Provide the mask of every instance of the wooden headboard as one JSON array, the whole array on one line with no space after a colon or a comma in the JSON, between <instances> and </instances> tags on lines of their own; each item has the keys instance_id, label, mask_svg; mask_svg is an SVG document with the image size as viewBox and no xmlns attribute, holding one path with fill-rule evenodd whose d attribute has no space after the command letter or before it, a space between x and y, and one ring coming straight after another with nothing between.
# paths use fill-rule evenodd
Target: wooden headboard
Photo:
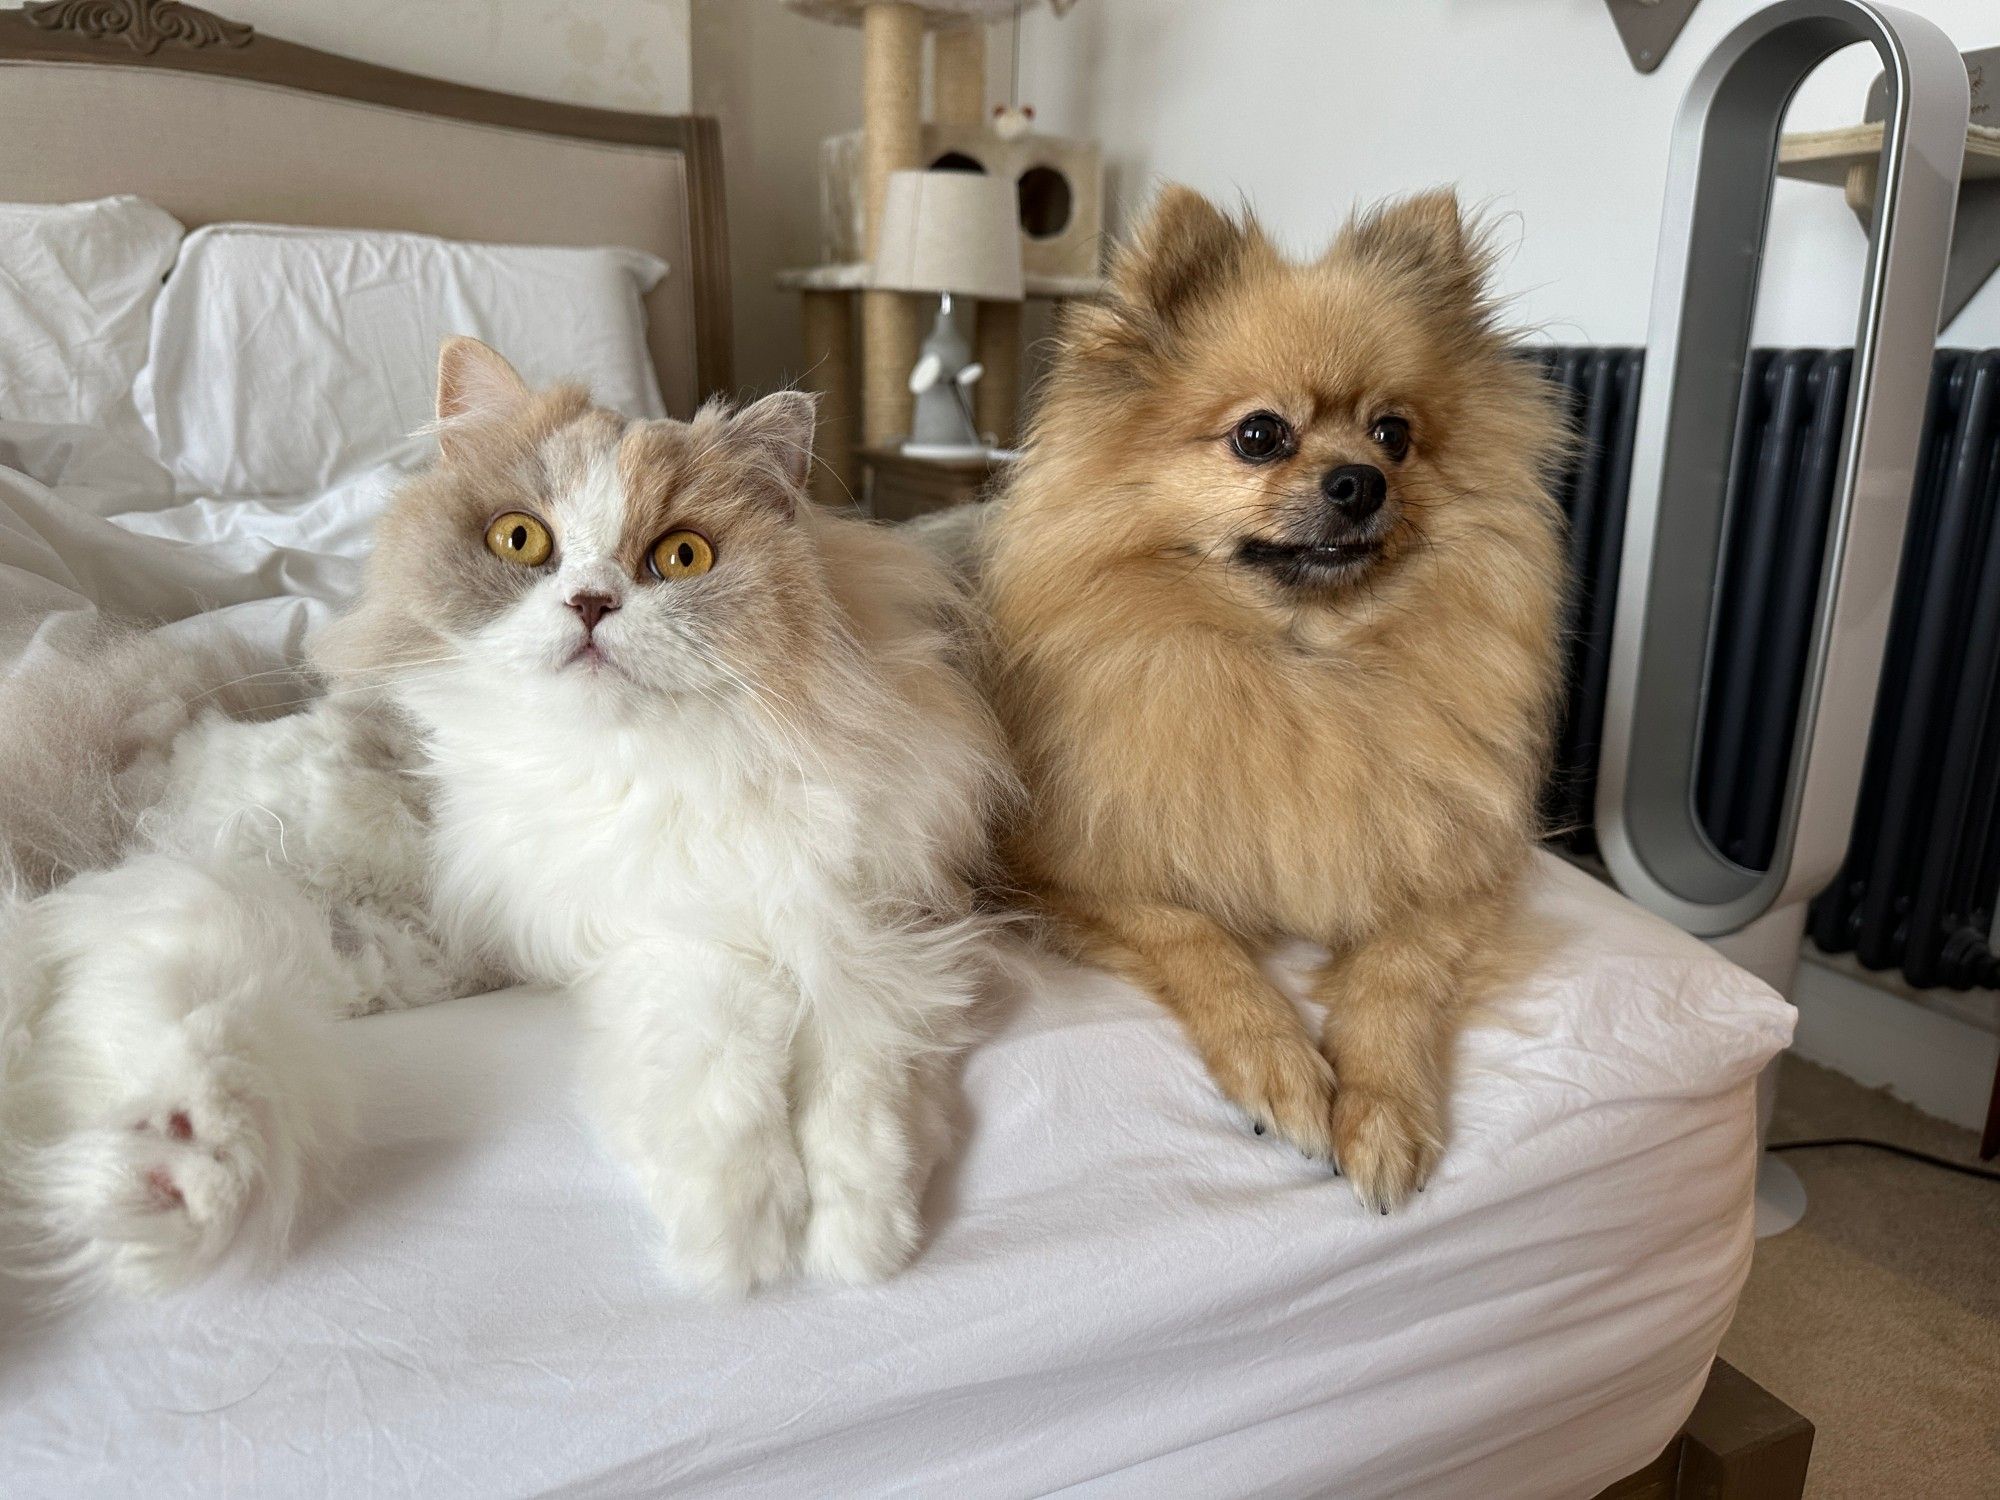
<instances>
[{"instance_id":1,"label":"wooden headboard","mask_svg":"<svg viewBox=\"0 0 2000 1500\"><path fill-rule=\"evenodd\" d=\"M494 243L630 246L664 258L671 270L648 299L649 339L668 411L679 415L732 386L730 301L719 131L711 118L618 112L501 93L389 69L256 34L252 28L176 0L49 0L0 13L0 201L61 202L132 192L160 205L188 227L233 220L417 232Z\"/></svg>"}]
</instances>

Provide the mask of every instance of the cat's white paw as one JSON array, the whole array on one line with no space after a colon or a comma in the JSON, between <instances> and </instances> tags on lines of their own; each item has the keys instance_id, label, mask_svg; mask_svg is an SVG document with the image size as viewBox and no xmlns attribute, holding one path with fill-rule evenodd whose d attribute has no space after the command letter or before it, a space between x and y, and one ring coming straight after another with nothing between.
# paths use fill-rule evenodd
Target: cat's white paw
<instances>
[{"instance_id":1,"label":"cat's white paw","mask_svg":"<svg viewBox=\"0 0 2000 1500\"><path fill-rule=\"evenodd\" d=\"M128 1293L153 1294L185 1284L217 1261L236 1236L264 1170L262 1143L252 1113L229 1100L182 1100L136 1111L125 1119L73 1133L49 1148L44 1174L49 1210L74 1246L74 1260Z\"/></svg>"},{"instance_id":2,"label":"cat's white paw","mask_svg":"<svg viewBox=\"0 0 2000 1500\"><path fill-rule=\"evenodd\" d=\"M822 1051L822 1070L797 1125L813 1205L803 1255L804 1268L815 1280L855 1285L879 1282L903 1268L915 1254L922 1232L918 1200L929 1157L921 1138L934 1132L935 1122L913 1134L912 1119L934 1116L939 1094L935 1063L888 1066L871 1057L842 1069L828 1067Z\"/></svg>"},{"instance_id":3,"label":"cat's white paw","mask_svg":"<svg viewBox=\"0 0 2000 1500\"><path fill-rule=\"evenodd\" d=\"M816 1195L806 1232L803 1261L807 1274L818 1280L855 1285L870 1284L884 1279L903 1269L914 1253L921 1234L920 1219L910 1193L900 1184L885 1192L865 1193L843 1190Z\"/></svg>"},{"instance_id":4,"label":"cat's white paw","mask_svg":"<svg viewBox=\"0 0 2000 1500\"><path fill-rule=\"evenodd\" d=\"M678 1277L711 1294L741 1296L786 1278L792 1271L808 1205L804 1173L794 1152L776 1150L760 1156L740 1155L701 1170L680 1170L655 1188L656 1204L667 1231L669 1262Z\"/></svg>"}]
</instances>

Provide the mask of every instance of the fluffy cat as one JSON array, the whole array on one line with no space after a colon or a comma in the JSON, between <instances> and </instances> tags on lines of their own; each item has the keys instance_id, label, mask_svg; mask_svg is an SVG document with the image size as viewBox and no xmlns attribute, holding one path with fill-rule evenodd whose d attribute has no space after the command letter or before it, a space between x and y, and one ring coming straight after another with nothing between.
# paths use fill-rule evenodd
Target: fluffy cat
<instances>
[{"instance_id":1,"label":"fluffy cat","mask_svg":"<svg viewBox=\"0 0 2000 1500\"><path fill-rule=\"evenodd\" d=\"M956 1040L984 970L988 929L971 902L994 804L1009 784L1001 738L964 658L964 597L946 572L892 532L817 512L804 497L815 414L809 396L781 392L732 418L707 410L692 423L627 423L568 387L533 394L492 350L455 340L441 360L442 463L395 502L384 521L360 606L321 643L328 670L382 681L421 731L434 782L439 910L468 944L533 980L577 985L599 1034L591 1071L607 1132L634 1164L665 1226L670 1260L689 1281L743 1289L803 1268L832 1280L869 1281L902 1265L916 1244L920 1139L938 1102L930 1074Z\"/></svg>"},{"instance_id":2,"label":"fluffy cat","mask_svg":"<svg viewBox=\"0 0 2000 1500\"><path fill-rule=\"evenodd\" d=\"M990 924L972 906L993 808L1010 788L1000 736L964 661L964 598L946 572L889 532L815 511L803 496L814 418L810 397L783 392L734 415L707 408L691 423L626 421L570 386L532 393L494 351L454 339L439 362L439 462L390 501L356 606L313 645L328 696L296 721L202 724L174 747L173 789L205 778L210 739L318 736L343 757L342 794L394 787L415 841L426 992L468 988L497 973L575 989L594 1032L588 1076L605 1132L632 1164L664 1226L669 1266L686 1285L740 1292L793 1273L860 1282L892 1273L914 1252L926 1146L938 1122L942 1074L988 963ZM129 1285L159 1285L200 1269L230 1239L244 1206L285 1198L311 1155L297 1148L339 1128L338 1081L303 1077L305 1012L352 1007L356 912L374 957L410 888L372 840L361 869L384 883L361 899L327 886L320 845L292 831L311 800L296 788L261 786L258 800L284 817L286 847L174 867L199 900L168 901L152 854L35 900L15 920L42 935L4 981L8 1064L35 1098L8 1176L65 1253ZM206 1099L227 1097L251 1142L229 1194L156 1173L167 1146L215 1155ZM168 1087L120 1088L118 1065L43 1067L49 1053L114 1052L136 1009L146 1011L150 1047L176 1050ZM132 1003L141 963L176 993ZM198 938L178 928L191 901L215 905ZM90 1140L94 1176L56 1170ZM201 960L160 966L145 941ZM299 878L271 883L274 858Z\"/></svg>"}]
</instances>

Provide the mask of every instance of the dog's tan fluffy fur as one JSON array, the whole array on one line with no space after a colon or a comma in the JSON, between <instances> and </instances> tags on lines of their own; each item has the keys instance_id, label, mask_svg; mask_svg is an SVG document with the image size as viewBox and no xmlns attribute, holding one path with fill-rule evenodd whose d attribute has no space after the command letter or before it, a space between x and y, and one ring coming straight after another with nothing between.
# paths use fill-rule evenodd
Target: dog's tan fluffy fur
<instances>
[{"instance_id":1,"label":"dog's tan fluffy fur","mask_svg":"<svg viewBox=\"0 0 2000 1500\"><path fill-rule=\"evenodd\" d=\"M1180 1020L1221 1088L1259 1123L1342 1170L1365 1203L1386 1209L1423 1184L1443 1149L1451 1044L1510 928L1517 884L1529 852L1557 682L1558 514L1544 483L1563 429L1540 374L1512 353L1485 294L1486 255L1448 192L1408 199L1350 223L1320 259L1287 261L1246 216L1233 220L1191 191L1170 187L1113 267L1110 296L1067 320L1024 461L990 528L982 578L998 636L995 696L1032 794L1032 814L1011 840L1011 864L1069 945L1148 986ZM1269 567L1271 548L1313 535L1326 507L1321 476L1355 462L1381 467L1388 489L1363 563L1320 571ZM1328 1018L1318 1043L1254 961L1257 949L1286 934L1320 941L1332 954L1313 982ZM1289 452L1251 464L1231 441L1251 412L1276 413L1291 430ZM1384 419L1407 424L1409 450L1399 461L1382 435Z\"/></svg>"}]
</instances>

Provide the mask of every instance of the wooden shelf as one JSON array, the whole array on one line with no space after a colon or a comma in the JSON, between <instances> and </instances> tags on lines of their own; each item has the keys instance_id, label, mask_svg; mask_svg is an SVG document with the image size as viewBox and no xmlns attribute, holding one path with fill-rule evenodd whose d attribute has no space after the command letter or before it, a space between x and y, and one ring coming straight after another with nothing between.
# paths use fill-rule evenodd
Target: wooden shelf
<instances>
[{"instance_id":1,"label":"wooden shelf","mask_svg":"<svg viewBox=\"0 0 2000 1500\"><path fill-rule=\"evenodd\" d=\"M912 457L897 447L867 447L857 453L865 471L864 494L868 513L879 520L901 521L986 498L997 479L1008 470L1014 456L1011 452L995 451L963 458L947 459Z\"/></svg>"},{"instance_id":2,"label":"wooden shelf","mask_svg":"<svg viewBox=\"0 0 2000 1500\"><path fill-rule=\"evenodd\" d=\"M1778 172L1781 176L1846 188L1851 168L1875 164L1883 144L1884 126L1877 122L1837 129L1784 135L1780 145ZM1963 174L1964 181L2000 180L2000 130L1969 125Z\"/></svg>"},{"instance_id":3,"label":"wooden shelf","mask_svg":"<svg viewBox=\"0 0 2000 1500\"><path fill-rule=\"evenodd\" d=\"M1974 125L1967 127L1966 150L1943 300L1941 328L1962 310L2000 262L2000 129ZM1838 129L1785 135L1780 141L1778 175L1840 188L1866 233L1872 226L1877 168L1884 137L1884 124L1875 122Z\"/></svg>"},{"instance_id":4,"label":"wooden shelf","mask_svg":"<svg viewBox=\"0 0 2000 1500\"><path fill-rule=\"evenodd\" d=\"M864 261L782 270L775 275L778 289L794 291L864 291L871 286L871 266ZM1024 278L1026 296L1030 299L1092 298L1102 294L1105 284L1103 278L1096 276L1052 276L1029 273Z\"/></svg>"}]
</instances>

